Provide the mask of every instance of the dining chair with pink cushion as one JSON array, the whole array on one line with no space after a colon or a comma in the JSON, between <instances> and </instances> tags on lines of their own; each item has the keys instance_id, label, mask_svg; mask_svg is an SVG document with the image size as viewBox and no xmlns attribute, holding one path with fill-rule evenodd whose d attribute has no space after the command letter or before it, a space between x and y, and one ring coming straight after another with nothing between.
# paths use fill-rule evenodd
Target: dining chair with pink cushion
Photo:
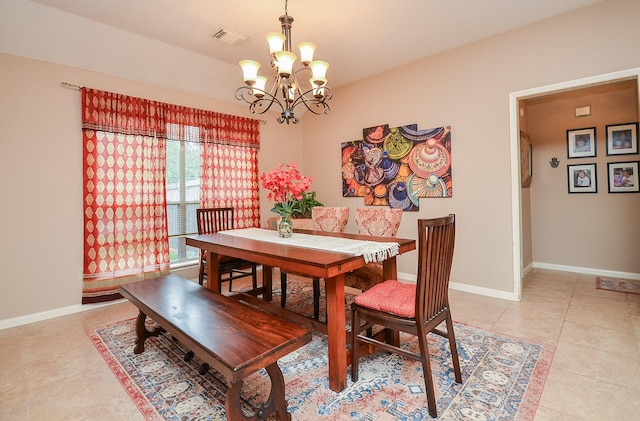
<instances>
[{"instance_id":1,"label":"dining chair with pink cushion","mask_svg":"<svg viewBox=\"0 0 640 421\"><path fill-rule=\"evenodd\" d=\"M418 263L416 284L402 283L396 280L388 280L357 296L352 306L352 328L351 347L352 357L351 376L353 383L358 381L359 362L361 343L421 361L427 402L430 415L435 418L437 414L436 402L429 355L427 333L433 333L448 339L451 357L454 378L457 383L462 383L462 378L448 296L448 289L454 251L455 235L455 214L442 217L418 220ZM385 342L376 339L371 334L373 325L389 328L395 334L393 340ZM400 346L399 330L418 337L419 351Z\"/></svg>"},{"instance_id":2,"label":"dining chair with pink cushion","mask_svg":"<svg viewBox=\"0 0 640 421\"><path fill-rule=\"evenodd\" d=\"M312 207L312 218L315 230L327 232L343 232L348 222L350 208L346 207L326 207ZM320 278L313 278L313 297L314 319L318 320L319 316L320 288ZM281 307L285 307L286 303L287 285L287 273L281 270Z\"/></svg>"},{"instance_id":3,"label":"dining chair with pink cushion","mask_svg":"<svg viewBox=\"0 0 640 421\"><path fill-rule=\"evenodd\" d=\"M355 219L359 235L369 235L379 237L395 237L401 222L402 216L402 209L374 207L368 207L364 208L356 208L355 213ZM369 263L363 267L349 273L345 274L345 286L364 291L379 283L383 282L383 267L381 263Z\"/></svg>"}]
</instances>

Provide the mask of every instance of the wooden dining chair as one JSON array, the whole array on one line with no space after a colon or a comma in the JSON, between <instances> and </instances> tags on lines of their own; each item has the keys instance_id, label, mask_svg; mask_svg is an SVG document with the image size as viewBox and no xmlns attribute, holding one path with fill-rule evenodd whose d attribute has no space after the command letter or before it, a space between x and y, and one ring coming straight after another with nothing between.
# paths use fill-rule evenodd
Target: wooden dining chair
<instances>
[{"instance_id":1,"label":"wooden dining chair","mask_svg":"<svg viewBox=\"0 0 640 421\"><path fill-rule=\"evenodd\" d=\"M327 232L344 232L346 226L348 222L350 208L346 207L326 207L312 207L312 219L315 230ZM318 320L319 316L320 286L320 278L313 278L313 297L314 319ZM287 285L287 273L281 270L281 307L285 307L286 303Z\"/></svg>"},{"instance_id":2,"label":"wooden dining chair","mask_svg":"<svg viewBox=\"0 0 640 421\"><path fill-rule=\"evenodd\" d=\"M352 306L352 334L351 343L352 361L351 374L353 383L358 380L360 343L367 344L420 361L422 365L426 396L430 415L436 418L437 412L426 334L434 333L448 339L456 383L461 383L462 379L448 297L448 288L454 250L455 234L455 214L443 217L418 220L418 271L416 284L401 283L396 280L388 280L357 296ZM401 331L417 336L420 354L399 347L399 341L382 342L371 335L363 335L362 332L371 330L374 325L386 327L397 334ZM446 325L446 332L436 328L444 321Z\"/></svg>"},{"instance_id":3,"label":"wooden dining chair","mask_svg":"<svg viewBox=\"0 0 640 421\"><path fill-rule=\"evenodd\" d=\"M363 207L355 209L355 220L359 235L367 235L379 237L395 237L402 219L402 210L398 209L374 207ZM345 275L345 285L358 290L365 291L377 284L384 281L383 274L383 264L372 262Z\"/></svg>"},{"instance_id":4,"label":"wooden dining chair","mask_svg":"<svg viewBox=\"0 0 640 421\"><path fill-rule=\"evenodd\" d=\"M198 234L211 234L227 230L234 229L235 223L235 216L233 208L198 208L196 212ZM254 291L257 287L257 264L244 260L221 255L218 255L219 275L219 282L229 281L229 291L232 292L232 280L242 278L248 276L252 276L252 284ZM201 286L206 278L206 264L207 252L201 250L200 257L199 280Z\"/></svg>"}]
</instances>

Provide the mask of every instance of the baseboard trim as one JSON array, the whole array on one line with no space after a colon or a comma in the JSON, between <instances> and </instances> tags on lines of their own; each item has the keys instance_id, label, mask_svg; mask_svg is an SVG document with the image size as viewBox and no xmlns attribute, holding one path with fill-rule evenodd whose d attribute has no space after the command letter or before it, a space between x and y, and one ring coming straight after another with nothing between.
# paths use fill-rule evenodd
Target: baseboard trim
<instances>
[{"instance_id":1,"label":"baseboard trim","mask_svg":"<svg viewBox=\"0 0 640 421\"><path fill-rule=\"evenodd\" d=\"M94 309L119 303L126 300L122 299L105 303L89 304L79 304L8 319L0 320L0 330L6 329L54 318ZM536 268L555 270L575 273L579 273L637 280L640 280L640 273L601 270L597 269L571 266L550 264L535 262L523 269L525 274ZM511 292L509 292L459 283L451 282L450 289L492 297L516 301L515 295ZM403 272L398 272L398 279L404 281L412 283L416 283L416 275ZM192 270L187 273L183 272L182 275L192 274L193 268L184 268ZM180 269L173 272L182 272Z\"/></svg>"},{"instance_id":2,"label":"baseboard trim","mask_svg":"<svg viewBox=\"0 0 640 421\"><path fill-rule=\"evenodd\" d=\"M482 295L492 297L516 301L515 295L511 292L507 292L498 290L454 282L450 282L449 286L450 289ZM398 274L398 280L404 281L410 283L416 283L416 274L412 274L400 272Z\"/></svg>"},{"instance_id":3,"label":"baseboard trim","mask_svg":"<svg viewBox=\"0 0 640 421\"><path fill-rule=\"evenodd\" d=\"M640 273L626 272L606 270L591 268L580 267L534 262L533 265L534 268L547 269L575 273L588 274L593 275L627 279L640 280Z\"/></svg>"},{"instance_id":4,"label":"baseboard trim","mask_svg":"<svg viewBox=\"0 0 640 421\"><path fill-rule=\"evenodd\" d=\"M450 282L449 287L454 290L472 293L485 296L497 298L504 299L512 301L517 301L517 300L513 292L509 292L487 288L453 282Z\"/></svg>"},{"instance_id":5,"label":"baseboard trim","mask_svg":"<svg viewBox=\"0 0 640 421\"><path fill-rule=\"evenodd\" d=\"M522 277L523 276L527 275L530 271L532 271L534 267L532 262L523 269Z\"/></svg>"},{"instance_id":6,"label":"baseboard trim","mask_svg":"<svg viewBox=\"0 0 640 421\"><path fill-rule=\"evenodd\" d=\"M6 329L41 321L77 313L111 305L126 301L126 299L121 299L102 303L88 304L77 304L46 311L40 312L3 320L0 320L0 330ZM198 263L191 263L174 268L171 273L177 274L186 278L191 279L198 277Z\"/></svg>"},{"instance_id":7,"label":"baseboard trim","mask_svg":"<svg viewBox=\"0 0 640 421\"><path fill-rule=\"evenodd\" d=\"M8 319L0 320L0 330L6 329L41 321L51 319L81 312L107 306L119 303L126 300L125 299L121 299L104 303L88 304L79 304L41 312L26 315Z\"/></svg>"}]
</instances>

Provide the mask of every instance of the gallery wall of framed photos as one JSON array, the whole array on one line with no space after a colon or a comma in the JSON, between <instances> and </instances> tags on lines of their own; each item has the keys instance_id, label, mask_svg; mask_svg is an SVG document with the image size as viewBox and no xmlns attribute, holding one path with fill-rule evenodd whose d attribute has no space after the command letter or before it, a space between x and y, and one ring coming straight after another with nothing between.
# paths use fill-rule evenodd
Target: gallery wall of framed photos
<instances>
[{"instance_id":1,"label":"gallery wall of framed photos","mask_svg":"<svg viewBox=\"0 0 640 421\"><path fill-rule=\"evenodd\" d=\"M619 124L607 124L602 132L604 146L606 153L606 161L607 189L608 193L640 193L640 182L638 178L638 122ZM586 127L588 128L567 129L566 134L567 160L597 157L598 133L598 127ZM598 193L597 163L575 163L571 161L567 166L567 175L568 193ZM627 156L635 156L636 160L626 160ZM610 160L617 158L616 163Z\"/></svg>"}]
</instances>

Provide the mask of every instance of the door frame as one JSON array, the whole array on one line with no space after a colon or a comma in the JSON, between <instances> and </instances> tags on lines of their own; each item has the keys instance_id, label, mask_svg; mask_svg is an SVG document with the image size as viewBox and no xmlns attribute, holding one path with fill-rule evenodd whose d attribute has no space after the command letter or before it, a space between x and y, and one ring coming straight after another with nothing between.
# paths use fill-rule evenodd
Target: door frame
<instances>
[{"instance_id":1,"label":"door frame","mask_svg":"<svg viewBox=\"0 0 640 421\"><path fill-rule=\"evenodd\" d=\"M581 88L627 79L635 78L640 85L640 67L629 69L552 84L509 93L510 144L511 152L512 221L513 244L512 248L513 258L513 276L514 280L513 291L514 300L520 301L522 296L523 259L522 254L522 205L520 161L519 112L519 100Z\"/></svg>"}]
</instances>

